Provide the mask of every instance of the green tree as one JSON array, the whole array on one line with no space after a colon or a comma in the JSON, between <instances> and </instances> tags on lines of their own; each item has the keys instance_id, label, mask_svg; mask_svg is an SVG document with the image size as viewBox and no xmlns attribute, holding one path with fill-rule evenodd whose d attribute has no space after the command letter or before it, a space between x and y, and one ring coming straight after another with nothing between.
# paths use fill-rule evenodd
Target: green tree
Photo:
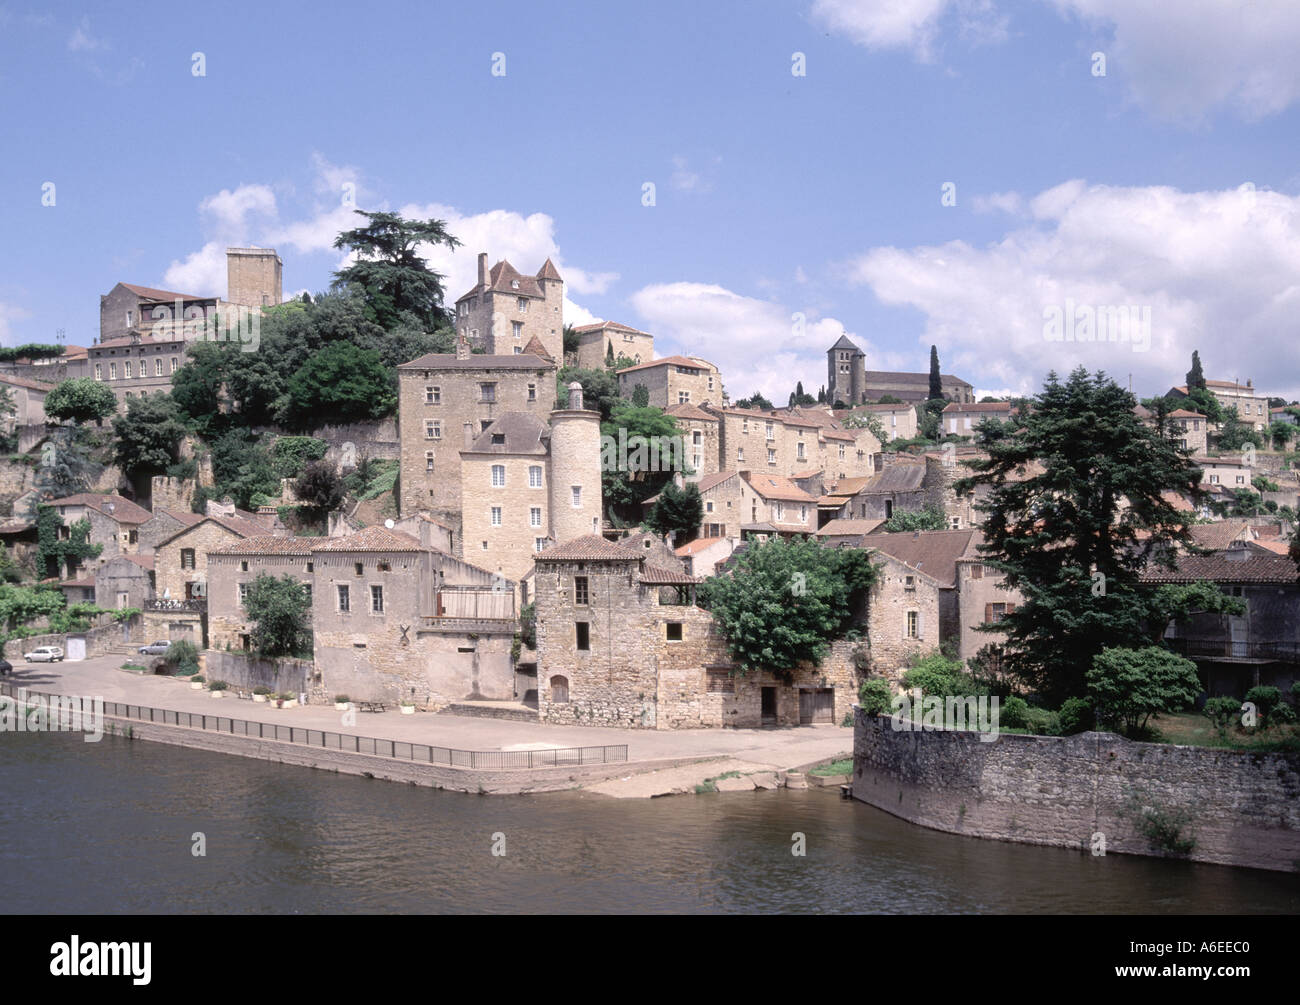
<instances>
[{"instance_id":1,"label":"green tree","mask_svg":"<svg viewBox=\"0 0 1300 1005\"><path fill-rule=\"evenodd\" d=\"M634 407L643 408L649 406L649 392L647 387L641 383L634 386L631 401Z\"/></svg>"},{"instance_id":2,"label":"green tree","mask_svg":"<svg viewBox=\"0 0 1300 1005\"><path fill-rule=\"evenodd\" d=\"M929 391L929 399L935 400L944 398L940 369L939 359L936 346L932 345L930 352Z\"/></svg>"},{"instance_id":3,"label":"green tree","mask_svg":"<svg viewBox=\"0 0 1300 1005\"><path fill-rule=\"evenodd\" d=\"M612 342L607 343L607 352L605 358L605 365L607 369L613 369L616 364L616 359L613 348Z\"/></svg>"},{"instance_id":4,"label":"green tree","mask_svg":"<svg viewBox=\"0 0 1300 1005\"><path fill-rule=\"evenodd\" d=\"M304 585L288 574L278 579L263 572L248 586L244 606L252 624L251 641L258 654L271 657L304 656L310 652L310 605Z\"/></svg>"},{"instance_id":5,"label":"green tree","mask_svg":"<svg viewBox=\"0 0 1300 1005\"><path fill-rule=\"evenodd\" d=\"M1264 448L1264 437L1250 425L1241 421L1234 410L1224 410L1217 445L1220 450L1234 452L1242 450L1248 442L1258 448Z\"/></svg>"},{"instance_id":6,"label":"green tree","mask_svg":"<svg viewBox=\"0 0 1300 1005\"><path fill-rule=\"evenodd\" d=\"M947 530L948 522L944 510L939 506L931 505L921 510L907 512L901 511L895 512L879 529L885 532L905 532Z\"/></svg>"},{"instance_id":7,"label":"green tree","mask_svg":"<svg viewBox=\"0 0 1300 1005\"><path fill-rule=\"evenodd\" d=\"M392 413L396 406L396 395L390 373L382 364L378 352L338 341L327 346L306 361L288 382L285 420L296 428L311 429L329 423L347 423L378 418Z\"/></svg>"},{"instance_id":8,"label":"green tree","mask_svg":"<svg viewBox=\"0 0 1300 1005\"><path fill-rule=\"evenodd\" d=\"M789 541L776 537L763 544L750 544L727 574L708 579L697 590L698 601L713 614L726 639L728 650L745 671L764 670L788 676L803 659L819 664L828 651L830 641L842 635L853 623L879 573L864 551L826 547L814 539Z\"/></svg>"},{"instance_id":9,"label":"green tree","mask_svg":"<svg viewBox=\"0 0 1300 1005\"><path fill-rule=\"evenodd\" d=\"M1096 708L1099 722L1122 729L1127 736L1145 735L1150 717L1154 715L1181 710L1191 705L1202 689L1195 664L1161 647L1153 646L1138 649L1122 648L1106 648L1095 655L1086 676L1088 693Z\"/></svg>"},{"instance_id":10,"label":"green tree","mask_svg":"<svg viewBox=\"0 0 1300 1005\"><path fill-rule=\"evenodd\" d=\"M255 354L241 353L238 345L222 342L196 341L186 349L187 363L173 374L170 395L177 408L178 415L205 438L216 435L229 424L231 403L227 395L227 385L232 379L232 374L251 360L247 358Z\"/></svg>"},{"instance_id":11,"label":"green tree","mask_svg":"<svg viewBox=\"0 0 1300 1005\"><path fill-rule=\"evenodd\" d=\"M1171 625L1185 626L1195 615L1210 613L1240 616L1247 612L1244 601L1227 595L1213 582L1202 580L1189 584L1168 584L1157 587L1148 595L1147 622L1149 627L1148 636L1152 645L1159 645Z\"/></svg>"},{"instance_id":12,"label":"green tree","mask_svg":"<svg viewBox=\"0 0 1300 1005\"><path fill-rule=\"evenodd\" d=\"M600 411L602 421L610 419L615 407L621 403L618 379L614 372L604 369L579 369L566 367L559 371L557 377L557 407L563 408L568 406L569 384L576 381L582 386L584 409Z\"/></svg>"},{"instance_id":13,"label":"green tree","mask_svg":"<svg viewBox=\"0 0 1300 1005\"><path fill-rule=\"evenodd\" d=\"M605 447L602 452L602 486L606 508L632 523L641 523L641 502L659 492L678 470L684 471L686 463L682 434L675 420L660 409L649 407L639 408L626 401L616 403L607 422L602 422L601 433Z\"/></svg>"},{"instance_id":14,"label":"green tree","mask_svg":"<svg viewBox=\"0 0 1300 1005\"><path fill-rule=\"evenodd\" d=\"M67 536L61 534L65 526L63 519L53 507L48 505L39 505L36 510L37 542L36 564L39 576L52 577L63 575L71 577L82 563L98 557L103 552L103 545L90 543L91 524L87 518L80 519L67 528Z\"/></svg>"},{"instance_id":15,"label":"green tree","mask_svg":"<svg viewBox=\"0 0 1300 1005\"><path fill-rule=\"evenodd\" d=\"M266 449L256 435L245 429L231 429L210 444L212 466L215 485L209 497L218 499L229 496L239 508L251 509L253 496L259 494L274 497L280 495L280 477ZM202 498L196 497L196 506Z\"/></svg>"},{"instance_id":16,"label":"green tree","mask_svg":"<svg viewBox=\"0 0 1300 1005\"><path fill-rule=\"evenodd\" d=\"M304 505L318 514L322 515L338 509L343 503L345 496L345 489L343 481L334 465L322 459L306 463L301 475L293 484L294 492Z\"/></svg>"},{"instance_id":17,"label":"green tree","mask_svg":"<svg viewBox=\"0 0 1300 1005\"><path fill-rule=\"evenodd\" d=\"M113 450L115 462L129 479L162 474L179 460L180 445L187 432L175 402L164 392L126 400L126 414L115 417L113 424L115 441Z\"/></svg>"},{"instance_id":18,"label":"green tree","mask_svg":"<svg viewBox=\"0 0 1300 1005\"><path fill-rule=\"evenodd\" d=\"M580 336L574 325L569 324L563 326L562 337L562 344L563 352L567 354L572 353L578 353L580 346Z\"/></svg>"},{"instance_id":19,"label":"green tree","mask_svg":"<svg viewBox=\"0 0 1300 1005\"><path fill-rule=\"evenodd\" d=\"M47 394L43 406L46 415L60 421L81 424L99 422L115 413L118 403L113 392L105 383L88 378L73 378L61 382Z\"/></svg>"},{"instance_id":20,"label":"green tree","mask_svg":"<svg viewBox=\"0 0 1300 1005\"><path fill-rule=\"evenodd\" d=\"M1198 351L1194 351L1192 355L1191 368L1187 373L1185 379L1185 385L1189 393L1195 390L1207 391L1207 385Z\"/></svg>"},{"instance_id":21,"label":"green tree","mask_svg":"<svg viewBox=\"0 0 1300 1005\"><path fill-rule=\"evenodd\" d=\"M1190 543L1188 525L1161 493L1180 492L1199 502L1201 472L1179 448L1137 419L1134 397L1100 372L1092 376L1079 367L1063 382L1052 372L1039 396L1008 423L981 424L978 440L988 458L966 462L976 474L953 485L958 494L988 485L981 552L1027 600L996 626L1007 633L1006 664L1011 673L1055 702L1084 693L1084 676L1102 649L1145 644L1148 609L1139 587L1139 575L1148 562L1171 566L1175 545Z\"/></svg>"},{"instance_id":22,"label":"green tree","mask_svg":"<svg viewBox=\"0 0 1300 1005\"><path fill-rule=\"evenodd\" d=\"M443 307L443 275L433 271L419 252L419 245L444 246L453 250L461 243L446 230L446 222L438 220L407 220L394 213L357 211L367 221L365 225L339 234L334 243L335 249L346 249L357 256L353 263L334 274L335 287L357 289L364 297L368 318L386 329L395 326L405 313L429 330L449 324L451 319Z\"/></svg>"},{"instance_id":23,"label":"green tree","mask_svg":"<svg viewBox=\"0 0 1300 1005\"><path fill-rule=\"evenodd\" d=\"M698 536L703 519L703 504L698 487L695 483L688 483L680 490L672 481L665 485L646 519L646 526L660 535L674 533L674 545L685 544Z\"/></svg>"},{"instance_id":24,"label":"green tree","mask_svg":"<svg viewBox=\"0 0 1300 1005\"><path fill-rule=\"evenodd\" d=\"M764 396L761 392L755 391L750 397L736 401L734 407L753 410L766 411L773 411L774 407L771 401Z\"/></svg>"},{"instance_id":25,"label":"green tree","mask_svg":"<svg viewBox=\"0 0 1300 1005\"><path fill-rule=\"evenodd\" d=\"M35 501L64 497L89 490L103 471L103 465L94 458L88 428L69 425L55 427L41 449L41 459L34 476ZM36 513L34 501L27 514L34 519Z\"/></svg>"}]
</instances>

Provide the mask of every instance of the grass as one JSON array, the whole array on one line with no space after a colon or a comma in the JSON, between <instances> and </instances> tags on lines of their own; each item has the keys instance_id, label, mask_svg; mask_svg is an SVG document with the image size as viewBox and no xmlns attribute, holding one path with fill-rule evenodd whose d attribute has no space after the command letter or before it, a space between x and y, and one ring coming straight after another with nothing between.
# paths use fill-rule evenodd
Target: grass
<instances>
[{"instance_id":1,"label":"grass","mask_svg":"<svg viewBox=\"0 0 1300 1005\"><path fill-rule=\"evenodd\" d=\"M695 790L696 794L700 794L717 792L716 782L724 779L737 778L741 776L740 771L732 770L719 775L708 778L695 786Z\"/></svg>"},{"instance_id":2,"label":"grass","mask_svg":"<svg viewBox=\"0 0 1300 1005\"><path fill-rule=\"evenodd\" d=\"M853 763L852 759L844 759L835 761L812 768L808 773L813 775L822 776L830 776L851 775L853 768Z\"/></svg>"},{"instance_id":3,"label":"grass","mask_svg":"<svg viewBox=\"0 0 1300 1005\"><path fill-rule=\"evenodd\" d=\"M1198 713L1185 712L1163 715L1153 722L1156 735L1152 738L1153 742L1267 753L1272 752L1300 752L1300 730L1294 725L1286 725L1254 733L1246 733L1230 727L1221 738L1216 727L1206 718Z\"/></svg>"},{"instance_id":4,"label":"grass","mask_svg":"<svg viewBox=\"0 0 1300 1005\"><path fill-rule=\"evenodd\" d=\"M121 669L133 671L143 671L147 668L142 665L130 662L122 664Z\"/></svg>"}]
</instances>

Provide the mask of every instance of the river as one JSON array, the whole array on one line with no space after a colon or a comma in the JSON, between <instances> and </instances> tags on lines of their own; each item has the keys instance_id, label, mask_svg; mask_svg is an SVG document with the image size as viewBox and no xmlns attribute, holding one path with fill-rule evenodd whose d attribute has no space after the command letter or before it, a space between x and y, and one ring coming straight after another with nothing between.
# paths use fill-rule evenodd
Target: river
<instances>
[{"instance_id":1,"label":"river","mask_svg":"<svg viewBox=\"0 0 1300 1005\"><path fill-rule=\"evenodd\" d=\"M1099 858L1076 852L970 839L924 830L828 790L772 791L622 801L583 793L486 797L439 791L116 737L89 744L72 734L0 734L0 870L6 878L0 911L41 913L662 912L1099 913L1295 913L1300 910L1300 876L1115 855ZM804 836L806 855L792 855L796 831ZM193 855L195 833L202 833L206 855Z\"/></svg>"}]
</instances>

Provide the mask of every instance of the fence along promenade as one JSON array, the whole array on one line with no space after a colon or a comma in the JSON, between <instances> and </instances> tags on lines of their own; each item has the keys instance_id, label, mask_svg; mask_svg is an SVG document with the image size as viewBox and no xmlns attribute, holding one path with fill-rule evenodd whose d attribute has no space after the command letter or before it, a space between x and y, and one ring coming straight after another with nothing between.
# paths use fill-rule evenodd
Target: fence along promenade
<instances>
[{"instance_id":1,"label":"fence along promenade","mask_svg":"<svg viewBox=\"0 0 1300 1005\"><path fill-rule=\"evenodd\" d=\"M492 770L512 770L627 762L628 745L617 745L514 751L473 751L285 725L238 719L234 717L185 712L135 704L104 701L104 716L158 724L200 729L239 736L299 744L310 747L462 768ZM0 694L16 698L19 689L28 695L45 699L65 697L5 683L0 683Z\"/></svg>"}]
</instances>

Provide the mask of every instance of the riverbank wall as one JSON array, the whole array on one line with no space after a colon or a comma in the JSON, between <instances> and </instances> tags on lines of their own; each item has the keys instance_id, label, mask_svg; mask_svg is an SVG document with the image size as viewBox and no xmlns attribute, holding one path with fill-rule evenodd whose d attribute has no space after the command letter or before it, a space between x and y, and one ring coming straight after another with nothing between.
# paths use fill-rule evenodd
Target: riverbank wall
<instances>
[{"instance_id":1,"label":"riverbank wall","mask_svg":"<svg viewBox=\"0 0 1300 1005\"><path fill-rule=\"evenodd\" d=\"M1300 754L1270 754L1136 742L1108 733L1091 732L1065 737L1002 734L986 743L975 732L894 730L890 719L855 710L853 797L915 824L966 836L1079 849L1094 854L1136 854L1283 871L1300 871Z\"/></svg>"}]
</instances>

